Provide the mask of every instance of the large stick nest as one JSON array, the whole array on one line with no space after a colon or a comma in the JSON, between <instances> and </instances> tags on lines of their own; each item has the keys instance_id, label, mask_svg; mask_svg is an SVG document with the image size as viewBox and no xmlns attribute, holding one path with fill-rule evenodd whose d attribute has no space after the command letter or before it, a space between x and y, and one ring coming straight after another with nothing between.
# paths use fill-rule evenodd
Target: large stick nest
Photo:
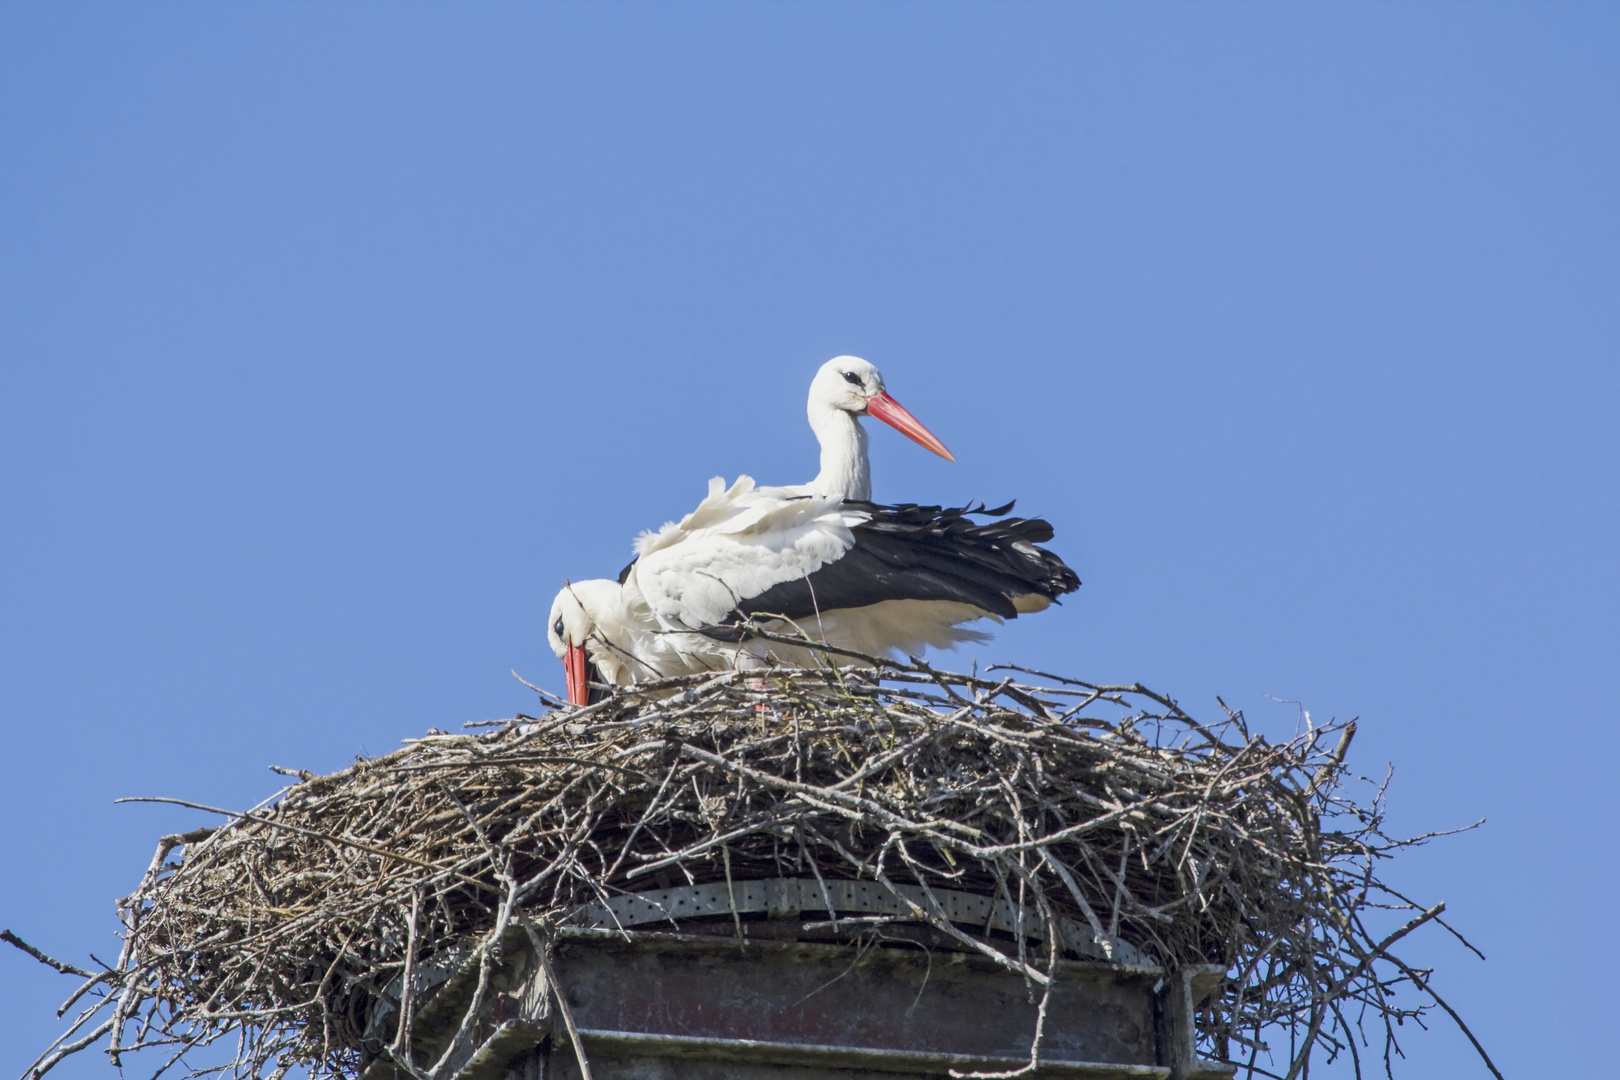
<instances>
[{"instance_id":1,"label":"large stick nest","mask_svg":"<svg viewBox=\"0 0 1620 1080\"><path fill-rule=\"evenodd\" d=\"M127 936L121 959L74 995L89 1008L32 1070L36 1077L68 1053L107 1040L115 1062L142 1047L166 1061L222 1039L228 1051L185 1058L195 1074L221 1068L240 1076L279 1075L294 1067L348 1077L386 1047L364 1036L371 1009L407 967L457 942L491 942L517 919L545 934L612 896L678 884L788 877L876 881L917 897L919 887L980 892L1035 913L1045 934L970 934L925 901L912 918L962 948L989 952L1041 984L1065 924L1168 968L1217 963L1230 975L1197 1016L1201 1051L1268 1075L1350 1050L1358 1066L1371 1034L1389 1061L1396 1025L1435 1001L1422 973L1388 952L1400 934L1436 916L1382 885L1377 865L1407 843L1384 835L1381 786L1359 804L1346 789L1343 758L1355 725L1330 723L1278 744L1249 733L1239 713L1206 727L1146 688L1090 685L1010 668L979 678L914 665L697 676L626 689L584 709L559 706L470 735L433 735L330 776L308 777L219 828L164 838L140 887L119 905Z\"/></svg>"}]
</instances>

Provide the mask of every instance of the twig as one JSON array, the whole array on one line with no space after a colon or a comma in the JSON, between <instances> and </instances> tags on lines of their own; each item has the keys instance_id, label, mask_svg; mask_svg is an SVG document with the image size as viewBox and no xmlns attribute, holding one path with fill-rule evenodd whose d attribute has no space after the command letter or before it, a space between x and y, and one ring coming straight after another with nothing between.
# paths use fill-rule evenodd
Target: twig
<instances>
[{"instance_id":1,"label":"twig","mask_svg":"<svg viewBox=\"0 0 1620 1080\"><path fill-rule=\"evenodd\" d=\"M565 992L556 975L547 943L542 941L528 918L522 918L520 922L531 942L531 946L539 960L572 1042L580 1068L582 1080L593 1080L590 1064Z\"/></svg>"},{"instance_id":2,"label":"twig","mask_svg":"<svg viewBox=\"0 0 1620 1080\"><path fill-rule=\"evenodd\" d=\"M101 977L70 964L53 959L16 936L10 929L0 931L0 940L11 944L43 964L61 973L75 975L81 978L99 980Z\"/></svg>"}]
</instances>

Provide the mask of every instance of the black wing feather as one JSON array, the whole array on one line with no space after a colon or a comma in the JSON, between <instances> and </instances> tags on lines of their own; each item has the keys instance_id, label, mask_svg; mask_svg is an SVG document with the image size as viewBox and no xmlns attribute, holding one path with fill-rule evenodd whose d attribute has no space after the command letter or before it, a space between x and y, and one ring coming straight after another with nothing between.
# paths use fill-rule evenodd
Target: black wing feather
<instances>
[{"instance_id":1,"label":"black wing feather","mask_svg":"<svg viewBox=\"0 0 1620 1080\"><path fill-rule=\"evenodd\" d=\"M868 606L887 600L939 600L966 603L1003 618L1016 618L1013 598L1037 593L1053 601L1079 587L1078 577L1057 555L1037 545L1053 538L1052 525L1041 519L1008 518L979 524L967 515L999 516L1011 510L1013 502L989 511L980 505L949 508L911 504L885 505L849 500L844 505L871 513L871 520L852 528L856 543L843 557L802 578L781 583L742 601L722 625L703 629L704 634L733 641L742 635L736 624L753 615L774 615L799 620L830 610Z\"/></svg>"}]
</instances>

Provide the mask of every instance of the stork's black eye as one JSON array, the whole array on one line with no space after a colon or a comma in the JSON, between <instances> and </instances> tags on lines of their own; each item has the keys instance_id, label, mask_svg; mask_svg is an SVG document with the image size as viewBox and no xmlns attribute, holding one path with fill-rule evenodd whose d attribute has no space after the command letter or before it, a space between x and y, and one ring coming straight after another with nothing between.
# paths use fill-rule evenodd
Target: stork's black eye
<instances>
[{"instance_id":1,"label":"stork's black eye","mask_svg":"<svg viewBox=\"0 0 1620 1080\"><path fill-rule=\"evenodd\" d=\"M564 639L565 634L563 621L559 618L554 624L553 629L559 639Z\"/></svg>"},{"instance_id":2,"label":"stork's black eye","mask_svg":"<svg viewBox=\"0 0 1620 1080\"><path fill-rule=\"evenodd\" d=\"M863 380L856 374L852 372L843 372L841 374L844 379L858 388L864 388Z\"/></svg>"}]
</instances>

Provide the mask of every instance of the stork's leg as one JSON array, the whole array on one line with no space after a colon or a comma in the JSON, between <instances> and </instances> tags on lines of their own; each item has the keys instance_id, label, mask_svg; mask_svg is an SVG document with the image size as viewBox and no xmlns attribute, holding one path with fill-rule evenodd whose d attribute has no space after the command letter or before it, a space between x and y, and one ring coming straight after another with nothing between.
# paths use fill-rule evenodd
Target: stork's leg
<instances>
[{"instance_id":1,"label":"stork's leg","mask_svg":"<svg viewBox=\"0 0 1620 1080\"><path fill-rule=\"evenodd\" d=\"M736 670L744 672L766 670L770 665L769 657L764 647L766 643L754 641L741 644L733 657ZM765 677L750 677L744 679L744 684L747 688L758 692L763 696L770 685ZM768 700L756 702L755 709L756 713L767 713L773 711Z\"/></svg>"}]
</instances>

